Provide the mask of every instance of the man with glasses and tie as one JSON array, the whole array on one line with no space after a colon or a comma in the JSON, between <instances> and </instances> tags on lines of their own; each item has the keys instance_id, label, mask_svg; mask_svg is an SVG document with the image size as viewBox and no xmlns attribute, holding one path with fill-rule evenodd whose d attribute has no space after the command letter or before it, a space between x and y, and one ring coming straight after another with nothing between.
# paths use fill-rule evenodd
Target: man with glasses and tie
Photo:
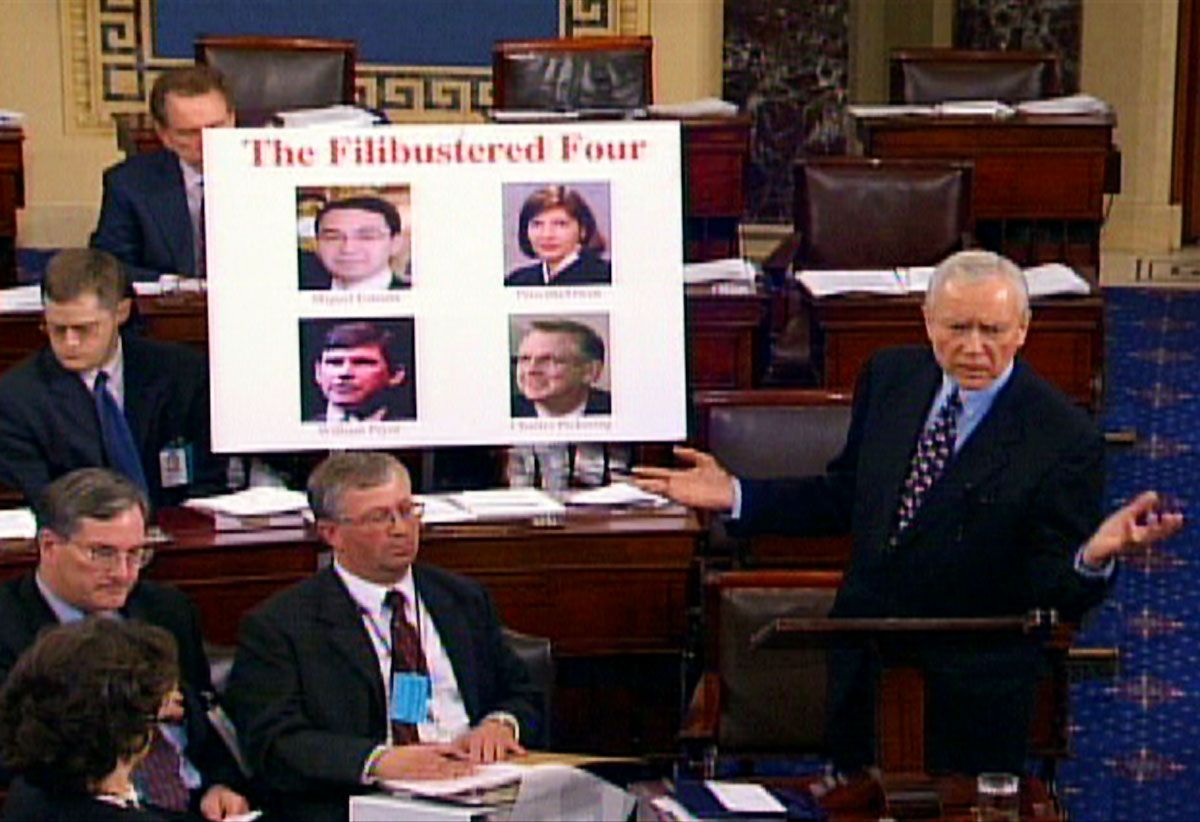
<instances>
[{"instance_id":1,"label":"man with glasses and tie","mask_svg":"<svg viewBox=\"0 0 1200 822\"><path fill-rule=\"evenodd\" d=\"M1035 608L1054 608L1071 621L1104 598L1117 554L1166 535L1182 523L1178 513L1160 514L1158 496L1148 491L1100 525L1104 459L1102 438L1087 416L1015 356L1025 340L1031 313L1023 274L1011 261L990 252L968 251L952 255L934 270L923 310L930 346L881 350L865 365L855 389L851 423L843 452L818 476L767 482L733 478L711 456L685 448L676 452L690 469L637 468L640 486L693 506L729 513L734 530L805 535L852 533L853 554L831 615L838 617L976 617L1024 614ZM957 649L929 645L922 651L927 680L927 766L934 771L1023 771L1039 660L1036 643L1006 641ZM874 762L874 665L864 655L849 653L835 658L829 742L836 767L852 773Z\"/></svg>"},{"instance_id":2,"label":"man with glasses and tie","mask_svg":"<svg viewBox=\"0 0 1200 822\"><path fill-rule=\"evenodd\" d=\"M331 455L314 470L308 482L308 496L320 538L332 547L333 563L311 578L275 596L243 619L227 699L249 765L267 793L269 809L288 819L346 819L349 795L366 791L378 780L452 777L468 773L474 764L507 759L539 740L542 724L527 670L506 643L488 594L477 583L416 561L419 549L421 506L412 498L410 478L402 464L387 454L345 451Z\"/></svg>"},{"instance_id":3,"label":"man with glasses and tie","mask_svg":"<svg viewBox=\"0 0 1200 822\"><path fill-rule=\"evenodd\" d=\"M96 466L112 468L138 485L155 506L178 504L188 498L222 491L225 487L225 464L210 451L208 376L203 357L190 348L121 332L132 308L122 264L104 251L68 248L51 259L42 283L43 327L50 343L0 377L0 481L17 487L32 504L50 481L76 468Z\"/></svg>"},{"instance_id":4,"label":"man with glasses and tie","mask_svg":"<svg viewBox=\"0 0 1200 822\"><path fill-rule=\"evenodd\" d=\"M80 620L90 615L139 620L170 631L178 645L181 698L164 711L147 755L133 774L142 802L169 811L199 813L212 821L247 812L250 805L237 789L242 779L233 758L206 718L213 691L196 608L178 589L138 579L141 571L152 559L153 549L146 545L147 500L141 490L126 478L105 469L87 468L74 471L49 484L37 504L39 561L36 570L0 584L0 683L6 678L19 657L44 627Z\"/></svg>"},{"instance_id":5,"label":"man with glasses and tie","mask_svg":"<svg viewBox=\"0 0 1200 822\"><path fill-rule=\"evenodd\" d=\"M318 266L314 265L310 257L302 256L300 269L302 290L327 289L337 291L371 291L408 288L411 284L411 274L394 272L392 264L403 248L402 223L398 208L391 202L379 196L363 195L329 201L320 210L315 219Z\"/></svg>"}]
</instances>

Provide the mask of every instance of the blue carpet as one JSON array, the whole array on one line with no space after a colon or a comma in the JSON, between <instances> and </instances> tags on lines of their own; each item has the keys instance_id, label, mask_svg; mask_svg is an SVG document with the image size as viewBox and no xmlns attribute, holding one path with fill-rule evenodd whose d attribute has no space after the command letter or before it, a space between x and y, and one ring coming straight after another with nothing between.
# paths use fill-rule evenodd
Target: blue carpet
<instances>
[{"instance_id":1,"label":"blue carpet","mask_svg":"<svg viewBox=\"0 0 1200 822\"><path fill-rule=\"evenodd\" d=\"M1200 821L1200 665L1200 564L1194 562L1200 531L1191 523L1182 534L1140 556L1124 561L1110 598L1088 622L1077 644L1119 647L1122 667L1115 681L1086 681L1072 687L1073 757L1061 770L1062 793L1072 819L1101 822L1111 820ZM1110 288L1107 292L1107 391L1104 429L1135 429L1138 443L1110 451L1107 502L1110 510L1144 488L1154 488L1182 499L1187 514L1194 517L1195 482L1200 476L1200 292Z\"/></svg>"}]
</instances>

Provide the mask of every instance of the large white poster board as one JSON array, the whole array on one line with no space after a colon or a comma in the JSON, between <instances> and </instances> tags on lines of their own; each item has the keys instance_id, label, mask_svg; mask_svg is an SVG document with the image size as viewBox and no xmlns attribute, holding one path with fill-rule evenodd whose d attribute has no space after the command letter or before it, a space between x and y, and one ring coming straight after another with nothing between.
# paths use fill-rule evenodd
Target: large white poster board
<instances>
[{"instance_id":1,"label":"large white poster board","mask_svg":"<svg viewBox=\"0 0 1200 822\"><path fill-rule=\"evenodd\" d=\"M577 123L557 125L428 126L357 129L227 129L204 132L213 447L222 452L576 441L680 440L686 434L679 130L677 123ZM587 397L563 411L562 396L581 397Z\"/></svg>"}]
</instances>

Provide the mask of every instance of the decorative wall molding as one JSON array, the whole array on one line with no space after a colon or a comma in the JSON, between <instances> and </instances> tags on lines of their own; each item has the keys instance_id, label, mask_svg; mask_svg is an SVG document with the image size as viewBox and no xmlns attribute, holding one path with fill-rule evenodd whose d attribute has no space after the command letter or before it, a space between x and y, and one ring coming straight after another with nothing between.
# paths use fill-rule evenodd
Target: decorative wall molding
<instances>
[{"instance_id":1,"label":"decorative wall molding","mask_svg":"<svg viewBox=\"0 0 1200 822\"><path fill-rule=\"evenodd\" d=\"M59 0L64 88L64 120L68 134L99 134L112 132L112 114L145 111L150 87L163 70L188 64L188 60L161 57L153 53L155 0ZM357 88L363 103L384 110L394 122L480 120L492 99L490 68L385 65L364 63L358 65ZM577 37L649 33L649 0L562 0L563 35Z\"/></svg>"}]
</instances>

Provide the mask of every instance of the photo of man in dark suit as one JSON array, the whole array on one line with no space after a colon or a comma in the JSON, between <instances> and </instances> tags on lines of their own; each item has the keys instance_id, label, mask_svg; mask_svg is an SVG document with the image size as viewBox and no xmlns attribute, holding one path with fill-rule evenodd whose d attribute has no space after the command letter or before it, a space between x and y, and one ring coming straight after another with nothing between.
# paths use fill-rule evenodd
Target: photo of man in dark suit
<instances>
[{"instance_id":1,"label":"photo of man in dark suit","mask_svg":"<svg viewBox=\"0 0 1200 822\"><path fill-rule=\"evenodd\" d=\"M317 213L314 221L316 256L301 252L301 290L371 291L408 288L412 284L409 273L393 271L393 260L401 251L403 244L403 225L399 211L393 203L379 196L360 195L327 201Z\"/></svg>"},{"instance_id":2,"label":"photo of man in dark suit","mask_svg":"<svg viewBox=\"0 0 1200 822\"><path fill-rule=\"evenodd\" d=\"M929 347L886 349L872 357L859 376L845 448L821 476L755 482L730 476L711 456L688 449L677 450L690 469L638 468L640 486L689 505L728 513L736 530L804 535L853 534L853 555L833 610L834 617L974 617L1023 615L1035 608L1054 608L1067 620L1076 620L1105 596L1116 555L1179 528L1179 516L1157 514L1158 498L1149 491L1100 524L1104 456L1102 439L1089 418L1015 356L1024 342L1031 315L1023 273L1009 261L990 252L969 251L950 256L933 273L924 308ZM921 649L927 684L927 765L930 770L1020 772L1024 769L1039 660L1036 642L1003 640L968 648L930 644ZM834 657L829 741L837 768L850 773L874 762L874 662L862 653L845 653Z\"/></svg>"},{"instance_id":3,"label":"photo of man in dark suit","mask_svg":"<svg viewBox=\"0 0 1200 822\"><path fill-rule=\"evenodd\" d=\"M418 562L421 508L412 498L410 477L401 463L388 454L343 451L329 456L309 477L308 494L319 537L333 548L333 565L268 600L243 620L227 698L248 762L269 797L271 809L286 819L346 819L348 797L383 779L451 777L468 773L474 764L509 759L540 739L543 727L527 670L506 643L488 593L476 582Z\"/></svg>"},{"instance_id":4,"label":"photo of man in dark suit","mask_svg":"<svg viewBox=\"0 0 1200 822\"><path fill-rule=\"evenodd\" d=\"M234 105L228 85L220 73L204 64L164 71L155 82L150 94L150 109L156 133L165 149L145 154L137 154L108 169L104 175L103 198L98 224L89 242L92 248L105 250L121 260L134 280L153 280L166 273L205 277L203 222L203 129L234 126Z\"/></svg>"},{"instance_id":5,"label":"photo of man in dark suit","mask_svg":"<svg viewBox=\"0 0 1200 822\"><path fill-rule=\"evenodd\" d=\"M596 386L603 373L605 361L605 342L589 324L565 318L536 318L531 321L520 335L514 360L514 386L511 409L512 417L561 417L607 415L612 413L612 399L610 393Z\"/></svg>"},{"instance_id":6,"label":"photo of man in dark suit","mask_svg":"<svg viewBox=\"0 0 1200 822\"><path fill-rule=\"evenodd\" d=\"M37 507L39 561L36 569L0 584L0 683L6 678L19 657L44 627L80 620L89 615L109 615L119 619L140 620L171 632L178 648L182 705L161 725L150 746L165 747L157 760L174 755L175 772L156 777L152 770L134 772L134 780L149 799L169 812L193 811L213 820L247 812L250 806L241 792L242 778L234 759L206 717L214 696L197 610L186 596L173 587L139 580L140 571L151 560L154 550L146 545L147 502L142 492L122 476L96 467L71 472L48 485Z\"/></svg>"},{"instance_id":7,"label":"photo of man in dark suit","mask_svg":"<svg viewBox=\"0 0 1200 822\"><path fill-rule=\"evenodd\" d=\"M19 489L32 504L50 481L78 467L101 466L120 471L144 489L155 506L179 504L188 498L225 491L225 460L214 457L210 449L208 371L203 357L188 346L150 340L121 330L131 311L124 269L109 253L88 249L67 249L52 257L43 280L44 327L50 343L0 377L0 480Z\"/></svg>"},{"instance_id":8,"label":"photo of man in dark suit","mask_svg":"<svg viewBox=\"0 0 1200 822\"><path fill-rule=\"evenodd\" d=\"M413 360L413 327L411 319L366 321L336 321L302 320L302 361L311 363L311 378L320 391L320 398L308 399L304 421L330 422L403 420L416 418ZM314 351L310 341L318 337L319 344Z\"/></svg>"}]
</instances>

